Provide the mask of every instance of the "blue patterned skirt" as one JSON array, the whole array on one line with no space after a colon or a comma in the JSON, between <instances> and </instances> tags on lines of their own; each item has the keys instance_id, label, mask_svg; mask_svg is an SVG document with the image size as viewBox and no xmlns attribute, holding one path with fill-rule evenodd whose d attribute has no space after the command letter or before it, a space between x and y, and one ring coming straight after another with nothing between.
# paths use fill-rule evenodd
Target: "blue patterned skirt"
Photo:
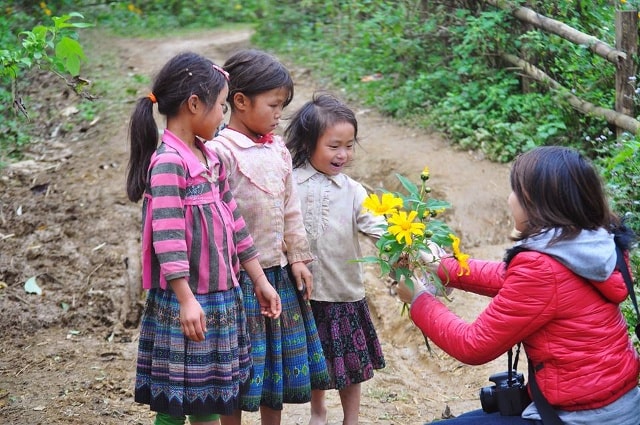
<instances>
[{"instance_id":1,"label":"blue patterned skirt","mask_svg":"<svg viewBox=\"0 0 640 425\"><path fill-rule=\"evenodd\" d=\"M153 289L148 291L140 332L135 390L135 401L150 405L151 410L168 414L172 416L220 414L229 415L240 406L238 398L241 388L248 379L251 367L250 344L241 288L236 287L226 291L194 295L206 314L207 326L204 342L195 342L187 339L182 332L179 320L180 307L174 292L169 290Z\"/></svg>"},{"instance_id":2,"label":"blue patterned skirt","mask_svg":"<svg viewBox=\"0 0 640 425\"><path fill-rule=\"evenodd\" d=\"M381 369L385 367L385 362L379 340L371 318L366 298L355 302L330 302L310 301L331 379L331 388L340 390L352 384L363 382L372 378L374 374L374 369Z\"/></svg>"},{"instance_id":3,"label":"blue patterned skirt","mask_svg":"<svg viewBox=\"0 0 640 425\"><path fill-rule=\"evenodd\" d=\"M265 270L266 277L280 295L282 306L282 313L279 319L273 320L262 316L259 305L253 291L253 286L246 272L241 272L240 276L251 339L253 365L249 386L243 393L241 399L241 409L247 411L257 411L261 405L276 410L282 410L284 403L305 403L311 401L311 389L329 389L329 377L322 349L309 302L303 299L302 294L297 290L289 268L273 267Z\"/></svg>"}]
</instances>

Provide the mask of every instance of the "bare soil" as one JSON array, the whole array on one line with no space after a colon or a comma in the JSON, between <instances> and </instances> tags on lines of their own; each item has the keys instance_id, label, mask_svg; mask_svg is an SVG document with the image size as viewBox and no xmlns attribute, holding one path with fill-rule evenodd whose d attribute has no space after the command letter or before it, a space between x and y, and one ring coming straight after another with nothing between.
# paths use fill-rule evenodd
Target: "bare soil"
<instances>
[{"instance_id":1,"label":"bare soil","mask_svg":"<svg viewBox=\"0 0 640 425\"><path fill-rule=\"evenodd\" d=\"M87 73L105 93L97 101L108 105L96 118L85 113L80 99L57 80L43 75L29 83L27 109L40 111L41 135L28 150L26 159L0 171L0 424L151 424L154 418L148 407L134 403L133 394L139 318L144 297L139 288L139 260L140 205L128 202L123 185L128 156L127 121L135 100L149 91L149 83L136 76L150 77L175 53L188 49L202 53L221 64L236 48L249 46L249 30L206 32L162 39L123 39L96 33L83 34L83 40L90 45ZM430 166L435 196L455 205L445 219L462 238L462 249L477 257L499 259L507 246L510 223L506 202L508 191L508 166L488 162L473 152L455 151L441 136L398 124L370 109L352 105L357 112L362 143L348 174L371 187L398 188L395 172L417 178L425 165ZM433 346L430 354L421 335L408 318L400 315L401 303L374 269L368 269L367 294L388 365L363 386L361 424L416 424L480 407L478 393L490 374L507 368L504 357L483 366L465 366ZM312 70L290 65L296 84L295 99L287 111L293 112L317 90L327 88L314 81ZM456 291L449 307L462 317L471 321L487 302L485 298ZM283 424L307 424L309 404L284 406ZM330 425L341 424L342 414L337 392L329 392ZM42 294L28 293L24 284L33 277ZM259 424L259 414L244 414L243 424Z\"/></svg>"}]
</instances>

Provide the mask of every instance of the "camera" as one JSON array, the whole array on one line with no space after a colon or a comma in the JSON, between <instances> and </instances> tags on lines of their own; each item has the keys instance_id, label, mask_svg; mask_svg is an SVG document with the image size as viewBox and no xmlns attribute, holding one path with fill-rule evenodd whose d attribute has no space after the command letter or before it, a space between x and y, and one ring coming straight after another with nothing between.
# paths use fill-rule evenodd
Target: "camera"
<instances>
[{"instance_id":1,"label":"camera","mask_svg":"<svg viewBox=\"0 0 640 425\"><path fill-rule=\"evenodd\" d=\"M504 416L516 416L521 414L531 401L524 382L524 375L513 370L494 374L489 377L489 381L494 382L496 385L480 388L480 400L483 411L487 413L499 412Z\"/></svg>"}]
</instances>

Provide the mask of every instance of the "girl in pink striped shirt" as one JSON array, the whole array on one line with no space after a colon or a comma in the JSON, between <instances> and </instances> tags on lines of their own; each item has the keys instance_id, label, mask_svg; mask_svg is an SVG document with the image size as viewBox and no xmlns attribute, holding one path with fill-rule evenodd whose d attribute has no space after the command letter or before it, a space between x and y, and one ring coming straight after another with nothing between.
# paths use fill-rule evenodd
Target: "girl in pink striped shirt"
<instances>
[{"instance_id":1,"label":"girl in pink striped shirt","mask_svg":"<svg viewBox=\"0 0 640 425\"><path fill-rule=\"evenodd\" d=\"M135 391L135 401L149 405L156 414L155 424L184 424L187 414L191 424L219 424L219 415L230 415L238 404L239 389L248 379L251 366L250 343L242 294L237 277L241 264L250 276L263 315L277 319L281 310L279 296L267 280L258 260L258 254L229 188L224 167L215 154L204 146L203 140L212 138L223 117L228 87L228 74L208 59L194 53L182 53L170 59L157 76L151 94L139 100L130 120L130 154L127 179L127 195L134 203L142 199L142 286L148 291L140 332ZM158 145L158 129L153 116L153 104L158 104L159 113L166 116L166 128Z\"/></svg>"}]
</instances>

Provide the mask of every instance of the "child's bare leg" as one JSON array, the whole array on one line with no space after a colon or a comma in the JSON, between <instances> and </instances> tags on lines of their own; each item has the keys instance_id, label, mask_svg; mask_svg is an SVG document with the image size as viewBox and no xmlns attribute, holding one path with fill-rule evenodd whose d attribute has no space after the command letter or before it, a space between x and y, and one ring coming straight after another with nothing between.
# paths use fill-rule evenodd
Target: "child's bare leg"
<instances>
[{"instance_id":1,"label":"child's bare leg","mask_svg":"<svg viewBox=\"0 0 640 425\"><path fill-rule=\"evenodd\" d=\"M325 390L312 390L311 397L311 417L308 425L327 425L327 411L325 401Z\"/></svg>"},{"instance_id":2,"label":"child's bare leg","mask_svg":"<svg viewBox=\"0 0 640 425\"><path fill-rule=\"evenodd\" d=\"M269 408L265 406L261 406L260 409L261 421L261 425L280 425L281 421L281 416L282 410L276 410Z\"/></svg>"},{"instance_id":3,"label":"child's bare leg","mask_svg":"<svg viewBox=\"0 0 640 425\"><path fill-rule=\"evenodd\" d=\"M239 409L235 410L234 410L233 414L228 416L221 415L221 419L222 425L241 425L241 417L242 411Z\"/></svg>"},{"instance_id":4,"label":"child's bare leg","mask_svg":"<svg viewBox=\"0 0 640 425\"><path fill-rule=\"evenodd\" d=\"M350 385L339 391L339 393L343 410L343 425L357 425L359 421L359 411L361 396L361 383Z\"/></svg>"}]
</instances>

